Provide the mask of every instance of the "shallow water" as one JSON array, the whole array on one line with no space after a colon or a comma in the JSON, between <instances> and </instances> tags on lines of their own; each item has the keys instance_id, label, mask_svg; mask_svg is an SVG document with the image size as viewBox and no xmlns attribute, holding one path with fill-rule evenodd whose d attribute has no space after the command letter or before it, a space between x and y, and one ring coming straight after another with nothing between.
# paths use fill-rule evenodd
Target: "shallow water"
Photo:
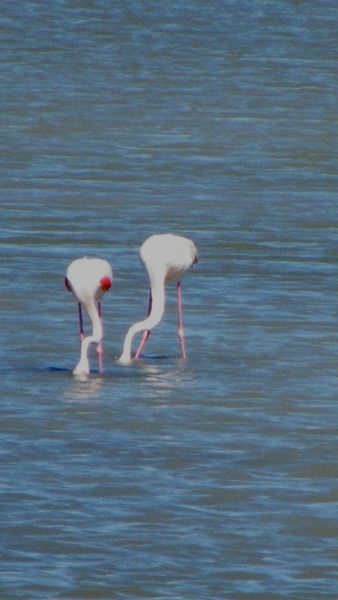
<instances>
[{"instance_id":1,"label":"shallow water","mask_svg":"<svg viewBox=\"0 0 338 600\"><path fill-rule=\"evenodd\" d=\"M293 598L301 600L334 599L337 587L337 332L337 125L336 4L320 3L182 1L153 3L81 1L71 2L8 4L1 10L0 46L2 58L0 98L2 183L0 201L2 335L1 354L1 542L0 590L2 599L76 598L248 600ZM117 362L128 326L146 315L148 280L139 261L138 248L148 235L166 230L193 238L198 248L199 264L182 279L187 361L180 360L176 328L175 287L168 284L166 312L162 322L150 336L143 359L127 368ZM104 340L104 374L98 374L95 352L91 351L92 374L82 381L71 374L79 356L76 301L64 288L63 277L70 260L83 255L101 256L112 263L114 284L103 300Z\"/></svg>"}]
</instances>

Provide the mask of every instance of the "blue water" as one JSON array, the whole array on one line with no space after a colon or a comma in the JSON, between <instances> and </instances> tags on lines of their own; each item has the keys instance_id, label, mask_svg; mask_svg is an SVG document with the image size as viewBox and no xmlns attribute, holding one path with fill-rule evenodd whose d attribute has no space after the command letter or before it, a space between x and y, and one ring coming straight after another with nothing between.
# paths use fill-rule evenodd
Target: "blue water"
<instances>
[{"instance_id":1,"label":"blue water","mask_svg":"<svg viewBox=\"0 0 338 600\"><path fill-rule=\"evenodd\" d=\"M337 92L336 28L338 12L335 2L242 1L89 1L4 3L0 11L0 118L1 122L0 265L1 330L0 596L2 600L31 599L290 600L333 600L337 595L338 558L337 425L338 346L337 325ZM176 331L175 286L168 284L165 317L151 335L142 360L127 367L117 363L128 327L147 313L148 279L139 260L138 249L148 235L168 231L192 238L198 247L199 263L181 280L187 359L182 361ZM91 376L80 381L71 374L80 352L76 302L64 287L63 276L72 259L86 255L105 258L113 265L114 284L102 301L104 332L104 372L100 376L94 350L90 354Z\"/></svg>"}]
</instances>

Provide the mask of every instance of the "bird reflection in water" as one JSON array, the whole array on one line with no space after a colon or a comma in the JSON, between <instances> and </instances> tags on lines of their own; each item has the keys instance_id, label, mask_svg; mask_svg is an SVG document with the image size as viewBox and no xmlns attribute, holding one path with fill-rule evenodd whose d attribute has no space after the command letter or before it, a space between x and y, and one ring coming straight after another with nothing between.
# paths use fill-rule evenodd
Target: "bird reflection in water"
<instances>
[{"instance_id":1,"label":"bird reflection in water","mask_svg":"<svg viewBox=\"0 0 338 600\"><path fill-rule=\"evenodd\" d=\"M146 376L142 379L141 390L147 394L150 392L157 395L157 399L167 396L168 392L175 390L179 391L180 387L185 381L187 375L189 375L190 371L186 366L186 362L183 358L176 360L176 368L172 367L167 370L163 370L163 364L160 366L143 362L143 361L139 363L139 367Z\"/></svg>"},{"instance_id":2,"label":"bird reflection in water","mask_svg":"<svg viewBox=\"0 0 338 600\"><path fill-rule=\"evenodd\" d=\"M72 378L71 383L67 387L64 392L64 396L67 402L90 402L90 405L100 402L100 395L102 383L102 377L98 376L92 376L90 377L80 377Z\"/></svg>"}]
</instances>

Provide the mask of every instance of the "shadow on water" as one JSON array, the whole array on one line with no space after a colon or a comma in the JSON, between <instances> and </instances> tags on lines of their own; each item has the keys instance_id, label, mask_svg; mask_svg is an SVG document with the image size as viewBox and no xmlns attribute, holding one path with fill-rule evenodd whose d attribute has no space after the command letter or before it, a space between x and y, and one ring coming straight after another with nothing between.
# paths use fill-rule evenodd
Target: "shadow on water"
<instances>
[{"instance_id":1,"label":"shadow on water","mask_svg":"<svg viewBox=\"0 0 338 600\"><path fill-rule=\"evenodd\" d=\"M58 372L70 372L70 369L64 368L65 367L61 367L49 366L51 367L46 367L42 368L42 371L49 372L53 372L51 373Z\"/></svg>"}]
</instances>

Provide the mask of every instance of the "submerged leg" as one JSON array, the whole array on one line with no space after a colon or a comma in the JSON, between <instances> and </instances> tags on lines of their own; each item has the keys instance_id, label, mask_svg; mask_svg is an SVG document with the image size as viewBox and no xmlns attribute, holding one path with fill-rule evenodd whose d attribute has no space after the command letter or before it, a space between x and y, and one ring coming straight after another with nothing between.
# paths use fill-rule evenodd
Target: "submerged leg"
<instances>
[{"instance_id":1,"label":"submerged leg","mask_svg":"<svg viewBox=\"0 0 338 600\"><path fill-rule=\"evenodd\" d=\"M182 358L186 358L186 354L184 336L183 324L182 315L181 292L181 285L179 280L177 283L177 290L178 312L178 336L180 341L182 354Z\"/></svg>"},{"instance_id":2,"label":"submerged leg","mask_svg":"<svg viewBox=\"0 0 338 600\"><path fill-rule=\"evenodd\" d=\"M150 330L145 330L142 337L140 344L136 352L135 357L137 359L139 358L142 351L150 335ZM148 311L147 316L149 316L152 308L152 296L150 292L148 306Z\"/></svg>"}]
</instances>

